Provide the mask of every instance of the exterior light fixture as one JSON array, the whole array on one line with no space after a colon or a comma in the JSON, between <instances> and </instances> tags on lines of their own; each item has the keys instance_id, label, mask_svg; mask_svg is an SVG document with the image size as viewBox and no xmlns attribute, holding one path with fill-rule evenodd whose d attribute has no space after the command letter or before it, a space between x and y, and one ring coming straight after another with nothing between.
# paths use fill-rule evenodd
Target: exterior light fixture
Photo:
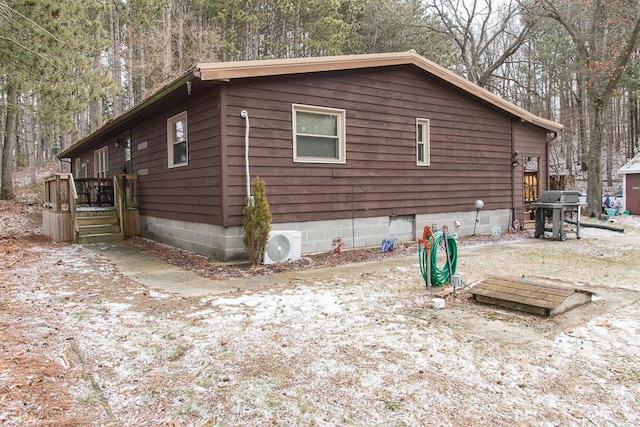
<instances>
[{"instance_id":1,"label":"exterior light fixture","mask_svg":"<svg viewBox=\"0 0 640 427\"><path fill-rule=\"evenodd\" d=\"M519 151L516 151L512 153L512 161L511 165L512 167L516 167L520 165L520 163L518 159L519 154L520 155Z\"/></svg>"}]
</instances>

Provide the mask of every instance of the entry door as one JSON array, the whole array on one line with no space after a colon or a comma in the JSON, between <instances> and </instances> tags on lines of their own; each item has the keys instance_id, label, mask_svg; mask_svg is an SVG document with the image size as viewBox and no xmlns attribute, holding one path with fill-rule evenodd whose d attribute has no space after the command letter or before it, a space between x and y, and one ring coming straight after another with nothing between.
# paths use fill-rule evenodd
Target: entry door
<instances>
[{"instance_id":1,"label":"entry door","mask_svg":"<svg viewBox=\"0 0 640 427\"><path fill-rule=\"evenodd\" d=\"M627 174L626 177L625 200L626 209L633 215L640 215L640 174Z\"/></svg>"},{"instance_id":2,"label":"entry door","mask_svg":"<svg viewBox=\"0 0 640 427\"><path fill-rule=\"evenodd\" d=\"M94 152L94 176L98 178L108 178L108 147L106 146L99 149Z\"/></svg>"},{"instance_id":3,"label":"entry door","mask_svg":"<svg viewBox=\"0 0 640 427\"><path fill-rule=\"evenodd\" d=\"M523 196L524 208L525 216L525 220L533 219L531 215L532 208L530 204L539 198L538 171L524 171Z\"/></svg>"}]
</instances>

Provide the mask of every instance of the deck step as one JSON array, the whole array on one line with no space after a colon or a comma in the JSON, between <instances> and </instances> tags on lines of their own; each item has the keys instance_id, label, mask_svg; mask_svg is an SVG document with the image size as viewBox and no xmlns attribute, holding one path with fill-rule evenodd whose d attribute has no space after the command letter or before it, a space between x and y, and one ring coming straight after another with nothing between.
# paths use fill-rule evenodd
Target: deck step
<instances>
[{"instance_id":1,"label":"deck step","mask_svg":"<svg viewBox=\"0 0 640 427\"><path fill-rule=\"evenodd\" d=\"M80 235L103 234L120 233L120 224L117 222L113 223L98 223L86 225L78 225L78 232Z\"/></svg>"},{"instance_id":2,"label":"deck step","mask_svg":"<svg viewBox=\"0 0 640 427\"><path fill-rule=\"evenodd\" d=\"M96 234L78 235L76 243L81 244L102 243L123 241L123 236L119 233L102 233L100 234Z\"/></svg>"},{"instance_id":3,"label":"deck step","mask_svg":"<svg viewBox=\"0 0 640 427\"><path fill-rule=\"evenodd\" d=\"M79 209L76 214L76 221L77 231L76 242L80 244L110 242L114 242L122 240L121 227L116 210L112 208L91 208L89 209Z\"/></svg>"},{"instance_id":4,"label":"deck step","mask_svg":"<svg viewBox=\"0 0 640 427\"><path fill-rule=\"evenodd\" d=\"M91 216L89 217L76 217L76 221L79 226L87 226L107 224L118 224L119 222L117 216Z\"/></svg>"}]
</instances>

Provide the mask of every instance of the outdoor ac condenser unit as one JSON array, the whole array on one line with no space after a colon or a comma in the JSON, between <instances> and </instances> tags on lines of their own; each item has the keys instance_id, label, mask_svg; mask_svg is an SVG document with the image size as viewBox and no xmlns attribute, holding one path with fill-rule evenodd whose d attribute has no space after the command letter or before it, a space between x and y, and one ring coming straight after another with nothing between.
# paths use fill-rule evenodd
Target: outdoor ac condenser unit
<instances>
[{"instance_id":1,"label":"outdoor ac condenser unit","mask_svg":"<svg viewBox=\"0 0 640 427\"><path fill-rule=\"evenodd\" d=\"M301 255L301 232L293 230L279 230L269 232L269 238L263 260L263 264L270 264L287 261L300 259Z\"/></svg>"}]
</instances>

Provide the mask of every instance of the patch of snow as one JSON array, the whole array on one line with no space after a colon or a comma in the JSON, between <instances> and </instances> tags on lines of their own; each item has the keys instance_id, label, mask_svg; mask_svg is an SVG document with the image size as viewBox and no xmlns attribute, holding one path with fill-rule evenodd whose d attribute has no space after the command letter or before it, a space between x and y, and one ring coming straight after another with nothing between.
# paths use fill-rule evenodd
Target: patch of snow
<instances>
[{"instance_id":1,"label":"patch of snow","mask_svg":"<svg viewBox=\"0 0 640 427\"><path fill-rule=\"evenodd\" d=\"M148 295L152 298L167 299L172 298L172 295L167 294L163 293L153 290L149 290Z\"/></svg>"}]
</instances>

